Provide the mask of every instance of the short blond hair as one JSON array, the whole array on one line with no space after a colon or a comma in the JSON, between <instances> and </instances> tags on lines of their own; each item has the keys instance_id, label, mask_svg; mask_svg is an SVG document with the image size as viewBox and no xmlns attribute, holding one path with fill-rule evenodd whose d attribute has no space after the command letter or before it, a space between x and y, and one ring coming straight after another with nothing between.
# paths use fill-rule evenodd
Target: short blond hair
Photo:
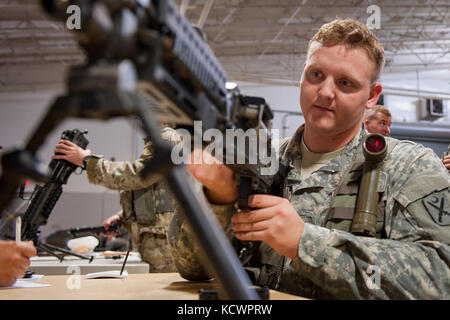
<instances>
[{"instance_id":1,"label":"short blond hair","mask_svg":"<svg viewBox=\"0 0 450 320\"><path fill-rule=\"evenodd\" d=\"M391 112L390 112L388 108L383 105L377 105L372 108L367 110L364 116L364 120L368 120L371 121L375 119L377 113L379 112L385 115L390 118L392 118Z\"/></svg>"},{"instance_id":2,"label":"short blond hair","mask_svg":"<svg viewBox=\"0 0 450 320\"><path fill-rule=\"evenodd\" d=\"M384 48L376 37L365 24L354 19L337 19L323 25L311 39L308 46L307 57L309 58L312 48L314 48L316 43L324 45L331 46L338 44L344 44L351 48L360 48L364 50L375 64L375 71L371 80L373 84L378 81L385 64Z\"/></svg>"}]
</instances>

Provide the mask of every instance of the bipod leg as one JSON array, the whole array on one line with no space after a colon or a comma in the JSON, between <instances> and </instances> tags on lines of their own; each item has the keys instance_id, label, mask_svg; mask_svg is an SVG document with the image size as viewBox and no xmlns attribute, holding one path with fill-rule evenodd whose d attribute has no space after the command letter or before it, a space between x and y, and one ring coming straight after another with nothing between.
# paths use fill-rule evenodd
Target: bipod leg
<instances>
[{"instance_id":1,"label":"bipod leg","mask_svg":"<svg viewBox=\"0 0 450 320\"><path fill-rule=\"evenodd\" d=\"M184 167L180 166L175 166L171 160L171 147L162 139L159 127L152 116L150 108L145 101L136 105L146 133L153 143L155 150L153 159L145 164L143 173L157 170L164 175L174 196L183 212L203 253L202 262L219 283L221 292L225 296L220 298L239 300L259 300L258 294L252 288L252 284L223 229L214 214L209 207L205 198L201 198L194 192Z\"/></svg>"},{"instance_id":2,"label":"bipod leg","mask_svg":"<svg viewBox=\"0 0 450 320\"><path fill-rule=\"evenodd\" d=\"M57 258L58 258L59 261L62 262L64 258L64 255L59 255L57 254L52 250L46 247L45 244L41 243L42 242L38 242L34 245L39 249L40 249Z\"/></svg>"},{"instance_id":3,"label":"bipod leg","mask_svg":"<svg viewBox=\"0 0 450 320\"><path fill-rule=\"evenodd\" d=\"M58 247L48 244L42 244L41 242L41 245L46 247L48 250L59 251L65 254L66 255L70 255L78 257L82 259L89 260L89 263L93 261L94 256L89 256L78 254L66 249Z\"/></svg>"}]
</instances>

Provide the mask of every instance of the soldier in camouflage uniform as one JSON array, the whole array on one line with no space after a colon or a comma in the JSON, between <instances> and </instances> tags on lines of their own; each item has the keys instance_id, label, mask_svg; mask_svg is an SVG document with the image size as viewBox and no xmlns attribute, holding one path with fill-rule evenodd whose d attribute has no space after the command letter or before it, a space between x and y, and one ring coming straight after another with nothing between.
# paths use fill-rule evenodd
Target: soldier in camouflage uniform
<instances>
[{"instance_id":1,"label":"soldier in camouflage uniform","mask_svg":"<svg viewBox=\"0 0 450 320\"><path fill-rule=\"evenodd\" d=\"M384 63L384 49L363 23L350 19L334 21L323 26L311 41L301 81L300 103L306 121L290 139L280 144L281 159L290 165L284 198L267 195L254 195L249 198L250 212L236 212L233 206L237 192L232 171L225 166L189 165L189 171L202 183L213 210L237 249L247 242L261 241L252 254L241 260L255 283L302 296L320 299L450 299L450 180L445 168L432 150L412 142L387 138L388 155L380 165L381 174L377 190L380 196L377 211L376 237L358 236L350 232L361 176L363 159L361 143L366 133L361 127L364 109L374 107L382 90L381 85L377 82ZM183 278L193 280L202 280L210 278L200 263L198 257L199 251L181 217L176 213L169 229L169 242L173 251L174 262ZM311 168L308 163L312 155L317 157Z\"/></svg>"},{"instance_id":2,"label":"soldier in camouflage uniform","mask_svg":"<svg viewBox=\"0 0 450 320\"><path fill-rule=\"evenodd\" d=\"M144 166L144 161L152 157L152 143L146 140L143 152L138 159L132 162L113 162L91 154L90 150L83 150L69 141L62 140L55 149L55 153L63 153L63 156L54 156L55 159L65 159L81 166L80 161L83 162L90 183L100 185L112 189L119 190L122 211L106 220L104 225L108 227L111 222L118 219L125 225L131 236L133 248L137 248L141 255L142 259L150 265L150 272L176 272L169 250L167 240L167 230L174 213L175 202L164 183L159 181L160 177L152 174L144 180L139 177L139 172ZM174 145L181 141L175 130L165 126L162 130L162 138Z\"/></svg>"}]
</instances>

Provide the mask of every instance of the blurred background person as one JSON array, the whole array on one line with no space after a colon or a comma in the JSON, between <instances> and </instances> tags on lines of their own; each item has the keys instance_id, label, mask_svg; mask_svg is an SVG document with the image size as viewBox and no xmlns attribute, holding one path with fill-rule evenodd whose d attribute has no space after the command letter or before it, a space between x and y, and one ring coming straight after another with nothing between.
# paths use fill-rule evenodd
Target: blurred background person
<instances>
[{"instance_id":1,"label":"blurred background person","mask_svg":"<svg viewBox=\"0 0 450 320\"><path fill-rule=\"evenodd\" d=\"M122 210L118 213L110 217L102 223L108 231L112 222L117 221L124 225L131 237L133 248L137 248L143 260L149 264L150 272L176 272L168 245L167 230L174 213L176 203L168 189L158 173L151 174L144 180L139 174L144 167L146 161L153 157L153 148L150 140L145 139L145 145L140 157L133 162L125 161L110 161L100 156L93 155L91 151L83 149L67 140L61 140L56 146L54 159L61 159L69 161L85 169L90 183L103 186L107 188L119 191ZM182 141L172 125L161 123L161 137L173 146Z\"/></svg>"},{"instance_id":2,"label":"blurred background person","mask_svg":"<svg viewBox=\"0 0 450 320\"><path fill-rule=\"evenodd\" d=\"M377 105L370 109L366 110L363 121L365 129L370 133L378 133L384 136L390 136L390 128L392 120L392 116L389 110L385 106L381 105Z\"/></svg>"}]
</instances>

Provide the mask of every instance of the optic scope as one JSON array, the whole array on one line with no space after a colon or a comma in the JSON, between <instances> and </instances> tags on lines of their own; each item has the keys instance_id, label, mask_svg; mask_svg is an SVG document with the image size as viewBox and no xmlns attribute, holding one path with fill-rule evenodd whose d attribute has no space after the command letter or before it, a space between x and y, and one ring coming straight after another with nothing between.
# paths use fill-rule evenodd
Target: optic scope
<instances>
[{"instance_id":1,"label":"optic scope","mask_svg":"<svg viewBox=\"0 0 450 320\"><path fill-rule=\"evenodd\" d=\"M387 146L385 138L382 135L373 133L366 136L363 143L363 152L365 159L359 192L351 232L357 235L374 237L376 234L376 229L377 207L379 201L378 186L379 176L380 172L379 165L387 155Z\"/></svg>"}]
</instances>

